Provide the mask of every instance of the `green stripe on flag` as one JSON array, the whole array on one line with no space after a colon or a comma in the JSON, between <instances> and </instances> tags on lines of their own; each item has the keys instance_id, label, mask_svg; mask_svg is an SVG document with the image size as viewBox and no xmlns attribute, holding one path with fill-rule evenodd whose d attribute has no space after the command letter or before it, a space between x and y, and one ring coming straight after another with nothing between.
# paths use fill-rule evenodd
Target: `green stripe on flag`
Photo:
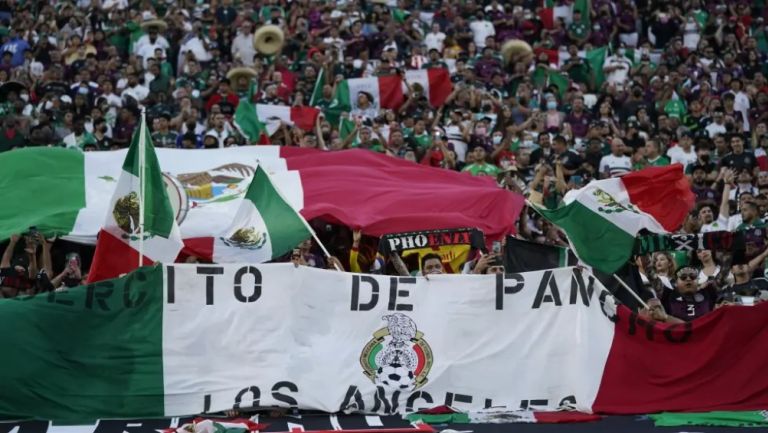
<instances>
[{"instance_id":1,"label":"green stripe on flag","mask_svg":"<svg viewBox=\"0 0 768 433\"><path fill-rule=\"evenodd\" d=\"M0 337L0 345L7 348L0 360L0 415L17 419L31 418L78 422L101 418L164 417L164 391L162 351L163 269L158 266L141 268L125 277L48 294L0 301L0 329L5 330Z\"/></svg>"},{"instance_id":2,"label":"green stripe on flag","mask_svg":"<svg viewBox=\"0 0 768 433\"><path fill-rule=\"evenodd\" d=\"M167 194L162 173L151 139L151 135L147 126L143 123L143 128L138 128L135 132L123 166L123 170L139 178L140 166L140 146L145 146L145 150L144 217L144 231L169 239L174 223L174 212Z\"/></svg>"},{"instance_id":3,"label":"green stripe on flag","mask_svg":"<svg viewBox=\"0 0 768 433\"><path fill-rule=\"evenodd\" d=\"M573 201L569 204L554 210L539 208L538 212L565 231L572 246L579 259L589 265L603 272L611 274L615 272L630 259L635 240L633 236L612 223L602 216L577 201Z\"/></svg>"},{"instance_id":4,"label":"green stripe on flag","mask_svg":"<svg viewBox=\"0 0 768 433\"><path fill-rule=\"evenodd\" d=\"M311 235L305 223L297 213L283 198L273 185L266 172L259 166L244 198L252 202L264 221L270 239L273 257L278 257L293 249L302 241L306 239Z\"/></svg>"},{"instance_id":5,"label":"green stripe on flag","mask_svg":"<svg viewBox=\"0 0 768 433\"><path fill-rule=\"evenodd\" d=\"M48 236L55 234L63 235L71 233L80 210L86 206L86 199L84 173L84 154L76 150L55 148L24 148L0 153L0 187L3 191L3 199L5 206L0 207L0 239L8 239L11 234L26 232L32 225Z\"/></svg>"},{"instance_id":6,"label":"green stripe on flag","mask_svg":"<svg viewBox=\"0 0 768 433\"><path fill-rule=\"evenodd\" d=\"M607 54L607 48L606 46L591 50L586 53L586 60L592 70L594 81L593 85L595 89L599 89L605 81L605 77L603 67Z\"/></svg>"}]
</instances>

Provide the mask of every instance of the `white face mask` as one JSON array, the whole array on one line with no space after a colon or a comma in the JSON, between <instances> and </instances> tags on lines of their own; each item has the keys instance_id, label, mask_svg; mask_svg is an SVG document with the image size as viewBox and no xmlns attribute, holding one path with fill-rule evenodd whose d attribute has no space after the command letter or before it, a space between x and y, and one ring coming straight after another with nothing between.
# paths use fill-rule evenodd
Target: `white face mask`
<instances>
[{"instance_id":1,"label":"white face mask","mask_svg":"<svg viewBox=\"0 0 768 433\"><path fill-rule=\"evenodd\" d=\"M534 141L530 139L527 139L523 141L523 146L526 147L533 147Z\"/></svg>"},{"instance_id":2,"label":"white face mask","mask_svg":"<svg viewBox=\"0 0 768 433\"><path fill-rule=\"evenodd\" d=\"M28 102L29 100L29 95L27 94L21 94L19 98L25 102Z\"/></svg>"},{"instance_id":3,"label":"white face mask","mask_svg":"<svg viewBox=\"0 0 768 433\"><path fill-rule=\"evenodd\" d=\"M496 135L495 137L494 135L492 139L493 143L494 144L499 144L502 140L502 136Z\"/></svg>"}]
</instances>

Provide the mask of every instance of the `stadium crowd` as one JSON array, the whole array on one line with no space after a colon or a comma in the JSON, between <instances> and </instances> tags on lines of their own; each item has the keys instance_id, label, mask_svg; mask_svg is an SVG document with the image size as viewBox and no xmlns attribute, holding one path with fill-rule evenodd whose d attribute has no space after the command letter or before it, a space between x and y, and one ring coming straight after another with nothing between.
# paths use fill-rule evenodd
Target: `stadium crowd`
<instances>
[{"instance_id":1,"label":"stadium crowd","mask_svg":"<svg viewBox=\"0 0 768 433\"><path fill-rule=\"evenodd\" d=\"M274 0L242 1L80 0L73 2L0 0L0 112L3 118L0 152L27 146L63 146L86 152L127 148L144 107L156 147L203 148L254 145L238 131L233 118L240 100L276 105L332 107L339 83L346 79L401 74L410 69L448 68L454 88L443 106L430 106L429 98L414 88L399 109L372 109L367 94L353 95L353 109L340 115L339 123L322 114L310 132L282 122L269 139L272 144L321 148L330 151L357 147L443 169L496 177L500 187L526 195L531 201L554 209L566 192L596 179L619 176L645 167L681 163L698 201L680 232L690 233L762 229L768 209L768 25L763 2L619 0L463 0ZM648 314L659 320L694 319L725 302L758 303L768 292L765 278L766 238L764 229L748 239L746 256L737 261L724 253L700 250L691 254L660 252L636 260L654 298ZM45 239L35 232L11 239L2 260L2 294L6 297L78 284L87 272L89 247ZM352 264L346 258L362 244L376 242L343 227L326 226L319 233L339 259L325 260L306 242L285 260L323 267L328 263L364 271L374 268L375 254L353 254ZM561 232L528 208L521 216L517 236L545 244L568 245ZM278 25L285 34L285 44L276 56L263 56L253 46L253 32L265 24ZM505 64L499 48L508 39L524 39L534 50L533 62ZM472 258L464 272L504 272L498 255ZM424 257L418 267L426 274L443 271L435 257ZM381 269L401 273L412 272L400 265ZM322 96L311 98L317 84ZM250 67L251 74L234 73Z\"/></svg>"}]
</instances>

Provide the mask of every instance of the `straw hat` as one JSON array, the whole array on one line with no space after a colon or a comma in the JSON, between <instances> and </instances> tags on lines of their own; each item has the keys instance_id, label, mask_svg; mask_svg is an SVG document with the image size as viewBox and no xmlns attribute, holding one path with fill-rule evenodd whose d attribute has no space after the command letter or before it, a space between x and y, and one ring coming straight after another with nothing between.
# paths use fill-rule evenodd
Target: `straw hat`
<instances>
[{"instance_id":1,"label":"straw hat","mask_svg":"<svg viewBox=\"0 0 768 433\"><path fill-rule=\"evenodd\" d=\"M227 79L231 81L235 81L241 76L245 76L249 78L253 78L258 75L256 71L251 68L247 67L236 67L229 70L226 75Z\"/></svg>"},{"instance_id":2,"label":"straw hat","mask_svg":"<svg viewBox=\"0 0 768 433\"><path fill-rule=\"evenodd\" d=\"M164 31L168 28L168 24L163 20L157 19L151 19L153 20L148 20L141 23L141 27L146 30L153 27L156 27L160 29L160 31Z\"/></svg>"}]
</instances>

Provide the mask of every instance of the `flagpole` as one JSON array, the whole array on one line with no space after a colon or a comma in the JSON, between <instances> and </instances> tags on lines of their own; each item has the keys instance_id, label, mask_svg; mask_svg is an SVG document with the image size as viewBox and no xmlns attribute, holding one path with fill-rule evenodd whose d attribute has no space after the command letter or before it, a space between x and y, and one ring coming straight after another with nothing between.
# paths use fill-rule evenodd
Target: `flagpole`
<instances>
[{"instance_id":1,"label":"flagpole","mask_svg":"<svg viewBox=\"0 0 768 433\"><path fill-rule=\"evenodd\" d=\"M139 143L139 247L138 245L139 261L138 265L140 268L143 264L144 236L145 212L145 188L146 144L146 118L145 107L141 107L141 115Z\"/></svg>"},{"instance_id":2,"label":"flagpole","mask_svg":"<svg viewBox=\"0 0 768 433\"><path fill-rule=\"evenodd\" d=\"M294 209L299 218L311 234L313 238L321 249L327 258L332 257L329 252L324 245L319 239L315 231L314 230L300 212L299 212ZM272 185L274 189L283 200L290 205L290 203L275 184L272 180L271 176L265 168L264 172L267 178ZM336 269L341 272L345 271L335 262L333 264ZM257 164L261 165L259 160L257 160Z\"/></svg>"},{"instance_id":3,"label":"flagpole","mask_svg":"<svg viewBox=\"0 0 768 433\"><path fill-rule=\"evenodd\" d=\"M638 294L633 291L622 279L615 274L611 274L617 281L622 286L645 308L649 310L650 310L650 307L640 298Z\"/></svg>"}]
</instances>

